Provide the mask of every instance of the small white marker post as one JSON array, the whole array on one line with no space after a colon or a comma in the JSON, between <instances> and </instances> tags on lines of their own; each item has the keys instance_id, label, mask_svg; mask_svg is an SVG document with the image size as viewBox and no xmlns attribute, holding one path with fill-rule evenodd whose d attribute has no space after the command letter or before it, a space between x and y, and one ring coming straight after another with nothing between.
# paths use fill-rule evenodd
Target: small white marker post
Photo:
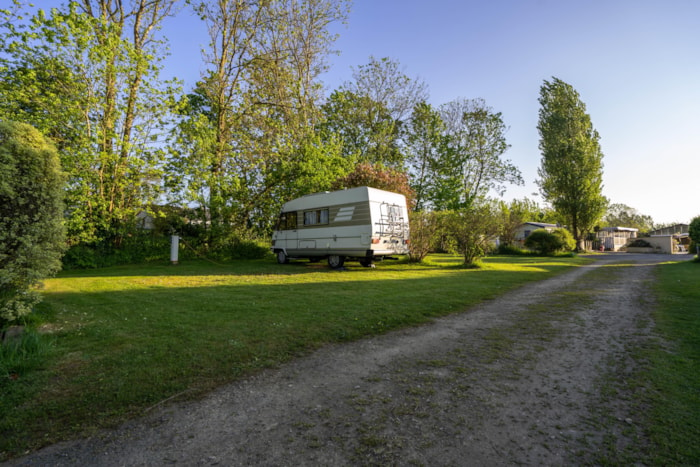
<instances>
[{"instance_id":1,"label":"small white marker post","mask_svg":"<svg viewBox=\"0 0 700 467\"><path fill-rule=\"evenodd\" d=\"M175 235L171 235L171 246L170 257L171 263L172 265L176 265L178 264L179 242L179 236Z\"/></svg>"}]
</instances>

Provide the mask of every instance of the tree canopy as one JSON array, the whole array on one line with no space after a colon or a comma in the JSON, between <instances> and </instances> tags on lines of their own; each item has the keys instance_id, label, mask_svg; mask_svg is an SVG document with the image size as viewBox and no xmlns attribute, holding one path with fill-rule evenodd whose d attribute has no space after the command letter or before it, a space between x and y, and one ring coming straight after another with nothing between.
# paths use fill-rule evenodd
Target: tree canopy
<instances>
[{"instance_id":1,"label":"tree canopy","mask_svg":"<svg viewBox=\"0 0 700 467\"><path fill-rule=\"evenodd\" d=\"M577 249L582 249L585 234L590 232L605 212L608 201L602 194L603 155L599 142L600 136L594 128L577 91L570 85L554 77L551 82L545 80L540 89L538 130L540 135L539 147L542 153L541 165L538 171L539 178L538 183L543 196L565 220L577 243Z\"/></svg>"}]
</instances>

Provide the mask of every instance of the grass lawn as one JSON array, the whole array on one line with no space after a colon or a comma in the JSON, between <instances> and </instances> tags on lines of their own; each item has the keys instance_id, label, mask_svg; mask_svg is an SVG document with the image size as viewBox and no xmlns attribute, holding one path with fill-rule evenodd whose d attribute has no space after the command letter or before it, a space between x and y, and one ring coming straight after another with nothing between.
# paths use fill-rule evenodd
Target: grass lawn
<instances>
[{"instance_id":1,"label":"grass lawn","mask_svg":"<svg viewBox=\"0 0 700 467\"><path fill-rule=\"evenodd\" d=\"M659 335L664 339L662 344L648 351L645 356L650 364L650 369L644 376L648 381L645 402L651 408L647 411L651 449L650 459L657 465L700 465L700 264L691 262L660 265L657 271L658 281L656 287L658 306L654 317Z\"/></svg>"},{"instance_id":2,"label":"grass lawn","mask_svg":"<svg viewBox=\"0 0 700 467\"><path fill-rule=\"evenodd\" d=\"M145 412L163 401L196 397L216 387L264 368L271 367L326 344L351 340L405 326L417 325L436 317L459 311L527 282L543 279L590 260L577 258L494 257L485 259L481 269L464 269L458 256L434 255L421 265L387 261L370 270L350 264L345 271L333 271L323 263L294 262L283 266L270 261L244 261L223 265L194 261L175 266L164 264L63 272L56 278L45 281L44 300L35 316L40 334L30 334L23 364L14 364L5 355L0 373L0 460L66 438L87 434Z\"/></svg>"}]
</instances>

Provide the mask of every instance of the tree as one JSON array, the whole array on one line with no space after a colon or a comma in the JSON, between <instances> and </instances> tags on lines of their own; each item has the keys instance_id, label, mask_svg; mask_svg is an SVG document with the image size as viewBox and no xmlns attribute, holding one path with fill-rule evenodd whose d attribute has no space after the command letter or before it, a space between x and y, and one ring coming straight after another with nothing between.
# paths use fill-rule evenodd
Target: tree
<instances>
[{"instance_id":1,"label":"tree","mask_svg":"<svg viewBox=\"0 0 700 467\"><path fill-rule=\"evenodd\" d=\"M404 172L394 169L367 163L361 163L356 166L354 170L347 175L338 179L332 184L331 188L335 190L362 186L366 186L402 194L406 197L409 210L414 204L414 193L409 184L408 177Z\"/></svg>"},{"instance_id":2,"label":"tree","mask_svg":"<svg viewBox=\"0 0 700 467\"><path fill-rule=\"evenodd\" d=\"M689 225L689 230L688 234L692 241L690 248L691 253L694 249L697 252L700 245L700 216L696 216L696 217L692 219ZM700 261L700 253L696 259Z\"/></svg>"},{"instance_id":3,"label":"tree","mask_svg":"<svg viewBox=\"0 0 700 467\"><path fill-rule=\"evenodd\" d=\"M500 218L500 227L499 236L500 244L507 246L514 245L516 232L518 227L525 222L543 222L541 218L543 214L543 210L533 201L525 198L521 200L515 199L508 203L502 201L498 203Z\"/></svg>"},{"instance_id":4,"label":"tree","mask_svg":"<svg viewBox=\"0 0 700 467\"><path fill-rule=\"evenodd\" d=\"M458 253L463 256L465 266L475 266L480 258L486 255L491 248L498 234L499 224L497 205L491 200L480 200L468 207L455 211L446 211L442 219L447 224L445 228Z\"/></svg>"},{"instance_id":5,"label":"tree","mask_svg":"<svg viewBox=\"0 0 700 467\"><path fill-rule=\"evenodd\" d=\"M246 229L266 223L283 199L296 196L295 189L300 187L288 180L319 181L309 176L309 169L323 167L325 158L329 156L330 178L321 181L328 185L337 174L338 140L321 141L315 131L320 115L318 107L321 87L317 79L325 67L325 57L334 38L327 29L329 24L344 18L344 3L327 0L274 0L263 2L249 2L238 0L196 1L196 10L208 26L211 42L204 56L207 71L187 100L174 136L172 171L169 186L187 202L198 204L203 217L212 227L211 238L230 229Z\"/></svg>"},{"instance_id":6,"label":"tree","mask_svg":"<svg viewBox=\"0 0 700 467\"><path fill-rule=\"evenodd\" d=\"M409 78L401 69L398 62L388 58L377 59L371 56L369 63L353 70L353 81L346 82L337 90L333 92L323 108L326 121L324 126L328 132L340 135L346 147L344 152L348 155L355 155L360 162L365 162L404 169L404 155L402 151L401 129L413 108L418 103L427 100L427 87L421 80Z\"/></svg>"},{"instance_id":7,"label":"tree","mask_svg":"<svg viewBox=\"0 0 700 467\"><path fill-rule=\"evenodd\" d=\"M403 122L409 115L417 103L426 101L428 97L427 85L421 79L408 77L400 68L399 62L387 57L377 59L371 55L368 63L353 70L353 77L354 81L345 83L342 88L358 95L367 97L373 101L379 103L388 110L391 117L397 122Z\"/></svg>"},{"instance_id":8,"label":"tree","mask_svg":"<svg viewBox=\"0 0 700 467\"><path fill-rule=\"evenodd\" d=\"M335 138L342 142L342 155L350 161L401 167L403 159L399 146L399 124L391 115L390 111L380 102L374 101L369 97L345 90L335 90L322 106L324 119L320 125L321 134L328 140Z\"/></svg>"},{"instance_id":9,"label":"tree","mask_svg":"<svg viewBox=\"0 0 700 467\"><path fill-rule=\"evenodd\" d=\"M447 146L438 169L434 203L437 209L462 209L468 207L479 198L483 198L492 190L499 194L504 192L506 184L523 184L519 169L509 161L501 158L508 148L505 137L506 127L503 122L501 113L494 112L482 99L471 100L459 99L439 107L442 119L445 123L448 140Z\"/></svg>"},{"instance_id":10,"label":"tree","mask_svg":"<svg viewBox=\"0 0 700 467\"><path fill-rule=\"evenodd\" d=\"M64 179L56 150L37 130L26 124L0 121L0 325L16 320L28 314L39 300L39 295L33 288L42 279L60 270L60 259L65 247L62 200Z\"/></svg>"},{"instance_id":11,"label":"tree","mask_svg":"<svg viewBox=\"0 0 700 467\"><path fill-rule=\"evenodd\" d=\"M577 250L584 249L583 240L603 215L608 203L602 192L603 155L599 142L600 137L597 131L593 128L590 117L586 112L586 107L573 87L554 77L551 82L545 80L540 90L539 102L541 107L539 112L538 129L540 136L539 147L542 153L541 165L538 171L540 189L543 196L565 220L576 241Z\"/></svg>"},{"instance_id":12,"label":"tree","mask_svg":"<svg viewBox=\"0 0 700 467\"><path fill-rule=\"evenodd\" d=\"M432 201L436 198L435 193L436 175L439 171L443 156L448 150L444 123L438 111L429 104L422 102L415 106L405 131L405 144L408 168L411 179L411 185L416 195L416 210L421 211L432 207Z\"/></svg>"},{"instance_id":13,"label":"tree","mask_svg":"<svg viewBox=\"0 0 700 467\"><path fill-rule=\"evenodd\" d=\"M604 226L617 227L624 227L637 228L642 233L646 233L654 229L654 224L653 220L650 216L639 213L636 209L623 204L611 204L608 208L602 222Z\"/></svg>"},{"instance_id":14,"label":"tree","mask_svg":"<svg viewBox=\"0 0 700 467\"><path fill-rule=\"evenodd\" d=\"M409 213L410 225L409 261L414 262L421 262L428 254L431 250L435 241L439 226L438 213L433 211L413 211Z\"/></svg>"},{"instance_id":15,"label":"tree","mask_svg":"<svg viewBox=\"0 0 700 467\"><path fill-rule=\"evenodd\" d=\"M93 241L111 237L118 240L120 231L134 222L135 213L158 197L163 153L158 143L159 128L168 114L169 101L176 91L174 84L159 79L162 42L154 35L160 24L172 11L175 0L140 0L127 3L117 0L81 0L47 13L39 9L27 23L3 23L4 64L0 68L0 116L30 123L56 142L68 180L66 201L69 214L67 225L72 243Z\"/></svg>"}]
</instances>

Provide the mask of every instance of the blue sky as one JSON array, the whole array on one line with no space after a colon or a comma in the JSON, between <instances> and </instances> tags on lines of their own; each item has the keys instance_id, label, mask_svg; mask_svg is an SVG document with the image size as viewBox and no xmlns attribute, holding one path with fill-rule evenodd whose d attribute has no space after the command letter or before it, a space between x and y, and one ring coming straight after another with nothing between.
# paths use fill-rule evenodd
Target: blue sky
<instances>
[{"instance_id":1,"label":"blue sky","mask_svg":"<svg viewBox=\"0 0 700 467\"><path fill-rule=\"evenodd\" d=\"M601 137L604 160L604 194L614 203L625 203L660 223L685 222L700 214L700 0L355 0L347 24L333 28L341 35L334 46L341 54L329 58L331 70L322 78L329 92L351 78L352 68L367 63L370 56L389 57L399 62L408 76L421 78L429 87L431 104L438 105L460 98L482 98L502 116L509 129L506 136L511 147L506 154L521 170L527 186L508 189L506 199L529 197L541 202L535 182L540 161L536 128L539 106L537 101L542 81L555 76L572 85L579 93ZM178 76L192 87L201 70L199 50L207 43L206 30L185 10L166 24L163 32L171 42L171 53L165 74ZM38 6L62 3L54 0L38 0Z\"/></svg>"}]
</instances>

